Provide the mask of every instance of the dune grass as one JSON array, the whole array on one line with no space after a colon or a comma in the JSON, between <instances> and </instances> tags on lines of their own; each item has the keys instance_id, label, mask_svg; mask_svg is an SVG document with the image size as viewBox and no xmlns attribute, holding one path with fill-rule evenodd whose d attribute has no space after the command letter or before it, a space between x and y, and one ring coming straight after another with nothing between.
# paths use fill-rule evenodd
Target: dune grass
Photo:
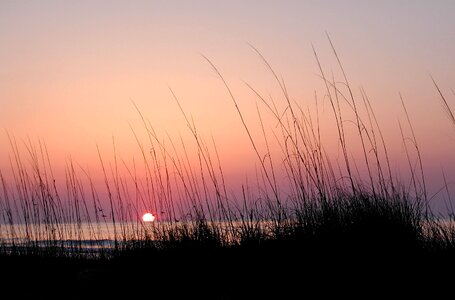
<instances>
[{"instance_id":1,"label":"dune grass","mask_svg":"<svg viewBox=\"0 0 455 300\"><path fill-rule=\"evenodd\" d=\"M430 212L422 160L410 117L402 98L403 108L407 118L407 127L400 124L404 145L412 145L405 148L410 170L410 180L405 185L394 177L383 134L367 95L362 89L359 99L354 95L338 54L329 40L342 77L342 82L327 77L316 51L314 53L332 113L342 160L335 163L325 150L320 134L319 114L312 115L297 104L289 95L283 82L260 52L253 47L276 81L285 103L285 110L279 110L274 100L268 100L246 82L262 109L257 111L263 136L255 136L242 112L238 101L222 74L210 60L206 58L225 87L258 161L257 186L246 183L242 186L240 195L229 195L215 143L207 144L200 136L192 120L187 116L174 92L170 91L194 139L193 145L170 139L164 142L136 106L148 139L144 143L132 129L141 153L141 168L146 176L140 177L137 170L124 164L126 175L119 171L122 161L115 156L112 163L98 150L100 166L104 176L105 191L101 192L88 172L72 161L68 162L65 179L55 178L45 144L28 142L22 147L9 135L12 152L10 176L0 170L1 250L0 258L5 269L2 280L11 283L21 268L33 267L29 281L38 286L46 285L47 280L64 288L76 283L82 287L73 293L77 299L95 288L97 296L140 293L141 286L150 282L159 287L152 294L164 297L185 297L194 286L204 286L198 298L239 299L238 291L255 298L297 292L303 281L308 289L315 280L313 276L344 277L343 270L353 269L369 276L387 270L389 276L406 275L421 283L421 275L440 263L453 265L455 250L455 218L452 210L444 223ZM362 154L359 162L352 158L345 120L351 118ZM143 209L167 212L165 221L147 224L138 221L139 212ZM273 116L275 132L269 137L262 117L265 113ZM281 150L281 158L274 157L268 145L273 138ZM453 117L449 104L434 81L451 122ZM194 147L198 159L195 166L188 152L189 146ZM280 168L286 176L287 190L280 185ZM127 283L136 284L139 290L121 290ZM366 171L360 175L357 164L363 164ZM65 183L64 191L56 185L56 181ZM64 281L58 276L59 272L69 277ZM47 276L41 277L36 270L44 271ZM411 133L411 138L405 138L407 128ZM258 281L266 288L254 286ZM106 292L101 285L108 285Z\"/></svg>"}]
</instances>

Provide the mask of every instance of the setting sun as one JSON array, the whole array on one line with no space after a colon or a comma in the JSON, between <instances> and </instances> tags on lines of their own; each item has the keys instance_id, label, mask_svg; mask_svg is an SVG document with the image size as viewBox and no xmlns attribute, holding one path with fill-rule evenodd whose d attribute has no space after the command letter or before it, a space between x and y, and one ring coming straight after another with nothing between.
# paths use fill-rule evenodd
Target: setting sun
<instances>
[{"instance_id":1,"label":"setting sun","mask_svg":"<svg viewBox=\"0 0 455 300\"><path fill-rule=\"evenodd\" d=\"M151 213L145 213L142 218L143 222L153 222L155 220L155 216Z\"/></svg>"}]
</instances>

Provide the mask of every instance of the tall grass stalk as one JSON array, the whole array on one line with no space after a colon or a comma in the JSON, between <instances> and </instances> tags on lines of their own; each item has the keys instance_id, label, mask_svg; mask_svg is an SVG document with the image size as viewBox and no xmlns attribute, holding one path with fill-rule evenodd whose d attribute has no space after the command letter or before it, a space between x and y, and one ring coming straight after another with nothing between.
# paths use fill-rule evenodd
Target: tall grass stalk
<instances>
[{"instance_id":1,"label":"tall grass stalk","mask_svg":"<svg viewBox=\"0 0 455 300\"><path fill-rule=\"evenodd\" d=\"M429 209L422 157L408 111L400 95L411 137L407 139L404 128L399 124L410 173L410 184L404 185L396 179L383 133L367 93L361 88L358 96L351 86L339 55L328 35L328 40L342 77L341 83L325 70L314 47L313 52L325 89L323 96L314 93L315 113L292 98L284 82L257 48L251 47L268 69L280 92L280 99L266 98L261 92L245 82L246 86L256 98L257 133L240 107L240 102L220 70L209 58L204 57L222 83L257 160L256 174L238 187L240 192L230 194L215 138L205 141L174 91L168 89L191 135L191 142L185 141L181 136L175 139L168 135L161 138L133 101L134 107L142 124L143 140L138 130L129 125L141 158L130 163L118 155L116 141L112 139L113 156L109 159L96 147L104 186L100 186L90 171L68 159L64 177L56 178L52 169L50 156L44 143L35 144L29 140L21 146L12 135L8 134L12 155L9 172L0 171L1 251L8 254L27 254L34 253L67 257L90 255L116 256L138 250L173 250L182 248L199 249L266 249L276 251L325 251L331 249L378 252L444 250L455 248L454 219L447 226L436 223ZM332 119L342 160L341 164L325 146L320 113L321 99L329 99ZM156 223L146 224L139 220L143 211L153 211L157 217ZM455 122L446 99L433 79L449 118ZM356 144L360 146L361 160L351 156ZM408 147L408 143L412 143L416 159ZM353 133L346 124L354 124Z\"/></svg>"}]
</instances>

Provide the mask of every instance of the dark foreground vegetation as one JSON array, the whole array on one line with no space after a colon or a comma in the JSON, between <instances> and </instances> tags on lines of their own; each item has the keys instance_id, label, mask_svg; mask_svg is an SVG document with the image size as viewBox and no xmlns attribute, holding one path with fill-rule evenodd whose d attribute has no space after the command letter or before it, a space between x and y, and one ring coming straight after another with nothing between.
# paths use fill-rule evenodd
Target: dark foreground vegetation
<instances>
[{"instance_id":1,"label":"dark foreground vegetation","mask_svg":"<svg viewBox=\"0 0 455 300\"><path fill-rule=\"evenodd\" d=\"M98 257L76 256L56 256L44 251L39 254L13 254L0 256L2 293L14 295L14 299L132 299L139 297L146 299L299 299L315 295L319 298L325 296L357 295L367 297L374 295L386 296L390 293L407 296L430 292L434 295L447 290L453 284L455 261L455 232L453 227L443 227L438 223L429 221L419 208L403 198L377 199L365 194L347 196L336 201L321 201L303 206L297 213L297 219L268 223L268 230L250 223L240 227L239 240L230 244L223 240L220 227L205 220L200 220L193 226L182 225L175 228L159 241L144 240L135 242L111 254Z\"/></svg>"},{"instance_id":2,"label":"dark foreground vegetation","mask_svg":"<svg viewBox=\"0 0 455 300\"><path fill-rule=\"evenodd\" d=\"M138 175L135 168L125 166L126 177L119 169L117 156L109 165L98 150L106 191L101 194L87 171L70 161L65 174L63 193L55 184L63 180L54 177L45 145L24 144L28 155L25 160L14 138L10 137L12 150L11 181L0 170L0 213L3 232L0 257L0 299L15 299L293 299L353 296L390 298L450 292L455 278L455 226L453 210L442 219L431 212L419 148L405 104L401 98L407 126L399 125L409 169L409 178L404 185L393 172L385 140L366 93L360 89L360 96L352 91L336 51L332 46L342 80L328 79L315 52L316 59L333 119L338 149L334 159L324 146L319 123L318 98L313 116L290 97L284 84L258 51L259 55L275 79L284 99L281 104L267 98L247 84L258 101L259 134L249 126L229 86L218 70L212 65L233 103L258 162L256 184L243 184L240 195L229 195L217 149L206 144L172 92L194 139L196 160L190 159L189 145L182 142L180 152L173 140L162 141L139 111L147 136L145 144L133 130L141 152L144 174ZM106 220L113 224L115 246L90 255L79 250L83 237L79 230L84 222L100 228ZM135 228L126 228L127 221L138 218L143 211L167 212L167 222L156 222L150 231L143 231L143 224L137 223ZM435 83L444 107L454 125L455 120L443 93ZM360 146L360 154L355 160L350 152L352 145ZM76 240L75 246L68 249L62 245L66 239ZM279 153L270 150L274 139ZM272 124L265 124L265 115L271 116ZM16 224L22 224L23 232L16 231ZM93 230L90 236L96 244L97 237ZM67 224L73 224L75 230L67 230ZM24 243L12 245L19 237ZM450 194L447 182L444 189Z\"/></svg>"}]
</instances>

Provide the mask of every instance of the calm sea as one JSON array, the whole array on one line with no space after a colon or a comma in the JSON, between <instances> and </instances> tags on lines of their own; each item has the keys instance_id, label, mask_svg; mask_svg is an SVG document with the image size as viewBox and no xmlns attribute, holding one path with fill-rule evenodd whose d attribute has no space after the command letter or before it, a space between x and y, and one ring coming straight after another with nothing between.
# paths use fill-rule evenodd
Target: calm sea
<instances>
[{"instance_id":1,"label":"calm sea","mask_svg":"<svg viewBox=\"0 0 455 300\"><path fill-rule=\"evenodd\" d=\"M137 240L142 240L146 238L152 239L157 232L170 224L166 224L135 222L131 222L117 223L107 222L105 223L75 223L57 224L52 226L43 224L17 224L13 225L5 224L0 224L0 246L4 249L9 249L13 247L19 247L36 246L41 247L56 246L71 249L77 249L90 252L99 249L109 249L114 247L115 241L122 242Z\"/></svg>"},{"instance_id":2,"label":"calm sea","mask_svg":"<svg viewBox=\"0 0 455 300\"><path fill-rule=\"evenodd\" d=\"M89 253L112 249L117 245L123 247L128 245L128 243L147 240L150 241L156 240L158 236L165 236L165 233L180 226L194 226L196 223L172 223L159 221L161 222L132 222L114 223L110 222L100 223L73 223L57 224L52 226L43 224L17 224L13 225L5 224L0 224L0 247L4 250L10 250L14 248L39 247L58 247L78 252L85 252ZM224 237L229 238L229 232L232 232L233 224L241 224L235 223L217 222L217 228L226 231Z\"/></svg>"},{"instance_id":3,"label":"calm sea","mask_svg":"<svg viewBox=\"0 0 455 300\"><path fill-rule=\"evenodd\" d=\"M194 226L194 223L184 223L152 222L148 223L140 222L126 222L120 223L104 222L102 223L70 223L54 225L36 224L29 225L19 224L12 225L4 224L0 224L0 249L4 251L8 251L12 249L25 249L28 247L56 247L79 253L98 253L105 250L110 251L117 246L124 247L133 242L148 240L154 241L160 236L165 236L167 232L180 226ZM236 222L216 222L216 228L221 230L224 239L233 239L233 234L242 223ZM441 220L436 222L442 228L446 228L450 227L453 231L455 225L453 221ZM263 221L255 224L260 224L261 228L266 231L270 228L271 222ZM424 225L424 228L429 226Z\"/></svg>"}]
</instances>

